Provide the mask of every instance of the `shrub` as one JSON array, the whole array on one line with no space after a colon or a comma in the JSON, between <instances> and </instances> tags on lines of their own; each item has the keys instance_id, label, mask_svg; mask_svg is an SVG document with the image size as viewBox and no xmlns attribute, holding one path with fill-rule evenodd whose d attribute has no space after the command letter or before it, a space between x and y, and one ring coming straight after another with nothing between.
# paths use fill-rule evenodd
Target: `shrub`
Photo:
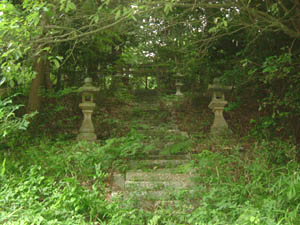
<instances>
[{"instance_id":1,"label":"shrub","mask_svg":"<svg viewBox=\"0 0 300 225\"><path fill-rule=\"evenodd\" d=\"M34 115L35 114L29 114L31 115L26 114L21 118L16 117L15 112L15 111L19 109L23 105L13 105L12 98L16 95L3 99L0 98L0 137L5 137L17 131L18 130L25 130L29 124L29 123L28 119Z\"/></svg>"}]
</instances>

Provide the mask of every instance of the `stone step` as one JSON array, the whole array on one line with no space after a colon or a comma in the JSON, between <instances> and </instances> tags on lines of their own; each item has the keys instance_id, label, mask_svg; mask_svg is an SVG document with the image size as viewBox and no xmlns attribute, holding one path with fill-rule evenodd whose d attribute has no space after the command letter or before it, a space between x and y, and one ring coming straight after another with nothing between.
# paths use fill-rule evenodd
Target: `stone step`
<instances>
[{"instance_id":1,"label":"stone step","mask_svg":"<svg viewBox=\"0 0 300 225\"><path fill-rule=\"evenodd\" d=\"M148 172L146 171L128 171L126 174L126 181L173 181L178 182L185 181L189 180L192 176L191 174L181 173L176 172L176 170L166 169L158 169L154 171L153 170Z\"/></svg>"},{"instance_id":2,"label":"stone step","mask_svg":"<svg viewBox=\"0 0 300 225\"><path fill-rule=\"evenodd\" d=\"M109 181L111 188L112 192L121 192L125 190L125 176L126 175L115 172L112 176Z\"/></svg>"},{"instance_id":3,"label":"stone step","mask_svg":"<svg viewBox=\"0 0 300 225\"><path fill-rule=\"evenodd\" d=\"M142 202L146 200L156 201L171 200L183 200L181 201L188 200L186 201L191 200L193 195L197 195L195 190L185 189L186 190L181 189L181 190L164 191L160 190L138 191L126 191L125 198L128 199L137 199L137 200Z\"/></svg>"},{"instance_id":4,"label":"stone step","mask_svg":"<svg viewBox=\"0 0 300 225\"><path fill-rule=\"evenodd\" d=\"M128 200L133 200L137 206L144 208L155 208L167 206L171 206L176 207L180 206L181 207L184 205L190 205L188 206L200 204L199 203L199 197L195 196L195 198L191 198L190 195L191 196L197 192L195 191L184 190L186 191L181 191L181 193L173 194L175 193L168 193L161 191L155 191L133 192L112 192L110 197L109 200L117 199ZM190 196L187 198L186 195Z\"/></svg>"},{"instance_id":5,"label":"stone step","mask_svg":"<svg viewBox=\"0 0 300 225\"><path fill-rule=\"evenodd\" d=\"M138 160L133 160L129 161L128 166L129 164L129 168L133 169L150 168L166 168L175 167L179 165L182 165L189 162L189 160L185 159L172 159L174 160L166 159L156 159L154 158L156 157L151 157L155 159Z\"/></svg>"},{"instance_id":6,"label":"stone step","mask_svg":"<svg viewBox=\"0 0 300 225\"><path fill-rule=\"evenodd\" d=\"M191 212L195 209L200 206L200 202L199 199L184 199L180 200L160 200L152 201L153 203L153 207L154 209L161 208L167 208L171 207L174 209L178 208L182 209L180 210L185 209L186 213Z\"/></svg>"},{"instance_id":7,"label":"stone step","mask_svg":"<svg viewBox=\"0 0 300 225\"><path fill-rule=\"evenodd\" d=\"M168 161L175 160L187 160L187 161L191 160L195 158L193 155L194 154L184 154L180 153L176 154L169 154L163 155L160 150L154 150L150 152L154 154L151 154L146 156L147 158L147 160L170 160ZM138 157L137 161L142 160L144 160L141 158L140 160Z\"/></svg>"},{"instance_id":8,"label":"stone step","mask_svg":"<svg viewBox=\"0 0 300 225\"><path fill-rule=\"evenodd\" d=\"M169 113L169 110L165 109L158 108L160 107L156 105L150 105L148 106L143 108L133 109L132 111L132 115L140 115L140 114L144 115L146 113L148 117L150 115L148 115L149 113L154 114L152 113L157 114L161 114L162 112L165 113Z\"/></svg>"},{"instance_id":9,"label":"stone step","mask_svg":"<svg viewBox=\"0 0 300 225\"><path fill-rule=\"evenodd\" d=\"M142 208L145 210L154 210L158 208L170 207L183 209L184 207L188 211L197 208L201 203L200 198L200 192L193 188L188 189L174 190L170 191L164 190L147 190L141 191L143 190L137 191L121 191L111 192L110 198L109 200L117 199L120 200L127 206L132 203L134 207L138 208Z\"/></svg>"},{"instance_id":10,"label":"stone step","mask_svg":"<svg viewBox=\"0 0 300 225\"><path fill-rule=\"evenodd\" d=\"M128 166L129 170L124 174L117 172L114 173L109 180L113 190L125 190L125 181L166 181L170 182L174 181L178 182L183 181L189 181L192 176L192 171L187 171L184 167L187 163L191 162L191 156L183 155L172 155L163 157L158 155L152 155L149 157L153 159L133 160L128 160ZM167 159L160 159L165 157Z\"/></svg>"},{"instance_id":11,"label":"stone step","mask_svg":"<svg viewBox=\"0 0 300 225\"><path fill-rule=\"evenodd\" d=\"M147 132L150 134L155 135L168 134L166 133L172 134L181 135L182 132L181 131L177 129L177 125L175 124L165 124L161 125L161 124L158 126L154 126L153 124L147 121L142 121L144 122L142 125L142 123L135 125L136 129L141 132ZM146 123L148 122L148 124Z\"/></svg>"},{"instance_id":12,"label":"stone step","mask_svg":"<svg viewBox=\"0 0 300 225\"><path fill-rule=\"evenodd\" d=\"M166 190L164 191L172 190L176 190L185 189L191 187L192 187L193 183L189 180L183 179L185 180L179 181L154 181L156 182L150 181L125 181L125 190L128 191L142 190L146 191L151 190Z\"/></svg>"}]
</instances>

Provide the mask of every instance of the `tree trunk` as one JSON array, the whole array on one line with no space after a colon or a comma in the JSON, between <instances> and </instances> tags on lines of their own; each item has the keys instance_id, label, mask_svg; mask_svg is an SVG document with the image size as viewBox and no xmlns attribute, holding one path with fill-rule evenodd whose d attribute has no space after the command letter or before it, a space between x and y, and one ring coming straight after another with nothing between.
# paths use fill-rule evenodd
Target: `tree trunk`
<instances>
[{"instance_id":1,"label":"tree trunk","mask_svg":"<svg viewBox=\"0 0 300 225\"><path fill-rule=\"evenodd\" d=\"M57 80L55 87L55 91L59 91L61 89L62 83L62 75L60 70L57 75L56 74Z\"/></svg>"},{"instance_id":2,"label":"tree trunk","mask_svg":"<svg viewBox=\"0 0 300 225\"><path fill-rule=\"evenodd\" d=\"M145 89L148 89L148 76L145 76Z\"/></svg>"},{"instance_id":3,"label":"tree trunk","mask_svg":"<svg viewBox=\"0 0 300 225\"><path fill-rule=\"evenodd\" d=\"M28 104L27 108L27 112L29 113L37 111L39 111L41 106L42 101L42 97L40 93L41 86L42 87L46 87L44 88L49 89L53 86L50 79L49 62L45 53L41 53L41 57L37 58L34 64L34 71L36 72L36 76L32 81L30 88Z\"/></svg>"}]
</instances>

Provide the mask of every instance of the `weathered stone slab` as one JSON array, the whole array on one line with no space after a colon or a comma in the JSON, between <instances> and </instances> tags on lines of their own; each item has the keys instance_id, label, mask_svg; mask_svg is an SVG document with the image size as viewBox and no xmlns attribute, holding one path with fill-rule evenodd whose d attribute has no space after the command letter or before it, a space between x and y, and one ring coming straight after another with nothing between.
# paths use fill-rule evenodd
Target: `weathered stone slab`
<instances>
[{"instance_id":1,"label":"weathered stone slab","mask_svg":"<svg viewBox=\"0 0 300 225\"><path fill-rule=\"evenodd\" d=\"M159 150L155 150L159 153L157 154L152 154L147 156L147 159L150 160L171 160L169 161L174 160L189 160L193 159L193 154L180 154L160 155L159 152L160 154Z\"/></svg>"},{"instance_id":2,"label":"weathered stone slab","mask_svg":"<svg viewBox=\"0 0 300 225\"><path fill-rule=\"evenodd\" d=\"M176 181L180 182L183 180L187 180L191 178L191 175L189 174L184 174L172 173L172 171L167 171L164 169L157 169L159 170L149 172L135 171L131 171L127 172L126 177L126 181L171 181Z\"/></svg>"},{"instance_id":3,"label":"weathered stone slab","mask_svg":"<svg viewBox=\"0 0 300 225\"><path fill-rule=\"evenodd\" d=\"M111 188L113 192L124 191L125 189L125 176L121 174L117 173L114 173L112 177Z\"/></svg>"},{"instance_id":4,"label":"weathered stone slab","mask_svg":"<svg viewBox=\"0 0 300 225\"><path fill-rule=\"evenodd\" d=\"M189 160L184 160L176 159L172 160L162 159L154 159L152 160L132 160L129 162L129 166L131 169L148 168L167 168L176 166L184 164L189 162Z\"/></svg>"},{"instance_id":5,"label":"weathered stone slab","mask_svg":"<svg viewBox=\"0 0 300 225\"><path fill-rule=\"evenodd\" d=\"M184 189L192 186L192 182L189 180L184 180L180 181L165 181L161 182L141 181L126 181L125 184L125 188L127 191L132 190L160 190L164 189L169 190L167 189L173 190Z\"/></svg>"},{"instance_id":6,"label":"weathered stone slab","mask_svg":"<svg viewBox=\"0 0 300 225\"><path fill-rule=\"evenodd\" d=\"M128 191L126 195L128 197L134 199L138 199L142 202L145 200L159 201L166 200L171 200L188 199L184 196L192 196L195 192L195 190L187 190L171 191L159 190L161 191L154 190L156 191L151 190L149 191Z\"/></svg>"}]
</instances>

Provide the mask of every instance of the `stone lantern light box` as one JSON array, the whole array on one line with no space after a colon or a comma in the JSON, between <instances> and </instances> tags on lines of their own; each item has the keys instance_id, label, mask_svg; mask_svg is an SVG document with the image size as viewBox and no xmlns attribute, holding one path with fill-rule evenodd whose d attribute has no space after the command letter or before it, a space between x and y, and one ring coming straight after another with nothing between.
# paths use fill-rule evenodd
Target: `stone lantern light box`
<instances>
[{"instance_id":1,"label":"stone lantern light box","mask_svg":"<svg viewBox=\"0 0 300 225\"><path fill-rule=\"evenodd\" d=\"M99 91L99 88L93 86L92 83L92 79L90 78L85 78L84 83L84 85L78 90L82 95L82 103L79 104L79 106L82 110L84 117L83 121L78 134L77 139L78 140L94 141L97 139L92 121L92 114L96 106L94 102L94 94Z\"/></svg>"}]
</instances>

